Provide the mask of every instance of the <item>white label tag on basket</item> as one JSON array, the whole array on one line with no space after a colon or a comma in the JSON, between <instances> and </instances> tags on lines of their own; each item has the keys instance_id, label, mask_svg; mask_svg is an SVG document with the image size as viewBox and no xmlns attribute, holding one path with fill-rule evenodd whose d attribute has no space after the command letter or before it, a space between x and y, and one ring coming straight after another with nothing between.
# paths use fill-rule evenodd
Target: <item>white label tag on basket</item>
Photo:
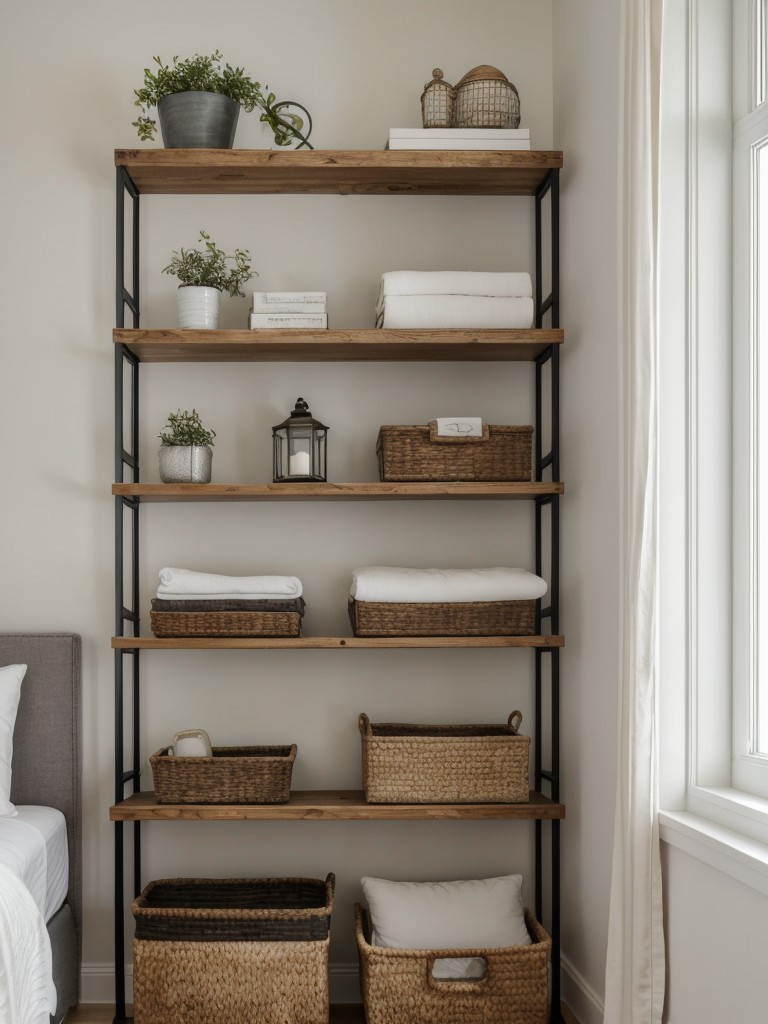
<instances>
[{"instance_id":1,"label":"white label tag on basket","mask_svg":"<svg viewBox=\"0 0 768 1024\"><path fill-rule=\"evenodd\" d=\"M436 418L437 436L460 437L479 437L483 436L483 423L482 418L474 417L449 417L445 418Z\"/></svg>"}]
</instances>

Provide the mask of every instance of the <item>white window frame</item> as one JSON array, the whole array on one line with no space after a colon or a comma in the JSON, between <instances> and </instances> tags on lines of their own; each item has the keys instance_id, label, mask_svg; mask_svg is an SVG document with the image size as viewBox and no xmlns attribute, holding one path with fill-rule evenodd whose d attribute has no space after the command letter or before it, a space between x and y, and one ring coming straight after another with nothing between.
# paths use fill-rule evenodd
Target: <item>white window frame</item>
<instances>
[{"instance_id":1,"label":"white window frame","mask_svg":"<svg viewBox=\"0 0 768 1024\"><path fill-rule=\"evenodd\" d=\"M732 221L729 197L732 193L732 129L735 109L743 108L747 69L731 60L732 29L739 45L760 0L670 0L665 6L660 203L660 378L660 528L659 601L660 731L660 822L662 838L768 894L768 801L736 790L732 784L733 714L732 689L734 668L732 562L731 540L741 504L733 502L732 413Z\"/></svg>"}]
</instances>

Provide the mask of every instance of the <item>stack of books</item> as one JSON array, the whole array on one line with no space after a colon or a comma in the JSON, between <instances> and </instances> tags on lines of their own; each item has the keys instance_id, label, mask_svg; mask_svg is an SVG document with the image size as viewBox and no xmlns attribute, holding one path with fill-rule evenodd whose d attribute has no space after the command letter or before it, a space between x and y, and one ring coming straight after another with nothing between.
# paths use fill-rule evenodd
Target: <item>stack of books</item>
<instances>
[{"instance_id":1,"label":"stack of books","mask_svg":"<svg viewBox=\"0 0 768 1024\"><path fill-rule=\"evenodd\" d=\"M328 325L326 301L326 292L315 291L309 292L253 292L249 325L251 329L297 328L302 329L326 329Z\"/></svg>"},{"instance_id":2,"label":"stack of books","mask_svg":"<svg viewBox=\"0 0 768 1024\"><path fill-rule=\"evenodd\" d=\"M530 129L480 128L391 128L386 148L392 150L530 150Z\"/></svg>"}]
</instances>

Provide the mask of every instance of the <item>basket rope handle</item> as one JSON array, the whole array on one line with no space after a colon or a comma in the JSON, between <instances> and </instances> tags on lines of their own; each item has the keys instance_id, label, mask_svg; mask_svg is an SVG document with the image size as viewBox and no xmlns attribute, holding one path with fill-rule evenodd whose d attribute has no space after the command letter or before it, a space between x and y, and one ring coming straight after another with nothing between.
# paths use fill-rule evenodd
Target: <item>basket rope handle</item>
<instances>
[{"instance_id":1,"label":"basket rope handle","mask_svg":"<svg viewBox=\"0 0 768 1024\"><path fill-rule=\"evenodd\" d=\"M372 735L369 718L365 713L360 713L358 722L360 731L363 736L368 736Z\"/></svg>"},{"instance_id":2,"label":"basket rope handle","mask_svg":"<svg viewBox=\"0 0 768 1024\"><path fill-rule=\"evenodd\" d=\"M485 962L485 973L482 978L474 979L435 978L433 972L435 962L439 959L457 959L458 957L445 957L445 950L435 955L428 956L425 961L426 977L428 986L434 990L448 995L465 993L469 994L483 992L489 983L490 965L486 957L477 957ZM466 951L461 955L466 956Z\"/></svg>"},{"instance_id":3,"label":"basket rope handle","mask_svg":"<svg viewBox=\"0 0 768 1024\"><path fill-rule=\"evenodd\" d=\"M508 721L508 725L512 727L513 731L517 734L523 718L522 711L516 710L509 715Z\"/></svg>"}]
</instances>

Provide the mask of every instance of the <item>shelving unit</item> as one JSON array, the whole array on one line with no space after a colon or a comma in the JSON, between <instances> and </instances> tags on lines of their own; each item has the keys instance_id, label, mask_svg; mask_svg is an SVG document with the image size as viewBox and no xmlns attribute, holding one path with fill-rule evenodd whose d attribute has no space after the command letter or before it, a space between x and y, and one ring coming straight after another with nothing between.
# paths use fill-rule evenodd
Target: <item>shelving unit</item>
<instances>
[{"instance_id":1,"label":"shelving unit","mask_svg":"<svg viewBox=\"0 0 768 1024\"><path fill-rule=\"evenodd\" d=\"M559 800L559 653L565 639L559 635L559 498L563 491L559 470L559 351L564 339L559 323L559 152L537 152L149 150L116 150L117 192L115 375L115 615L115 800L109 815L115 826L115 926L116 1024L125 1024L124 933L126 900L124 823L132 825L133 895L141 891L141 822L184 820L502 820L535 822L535 914L542 920L545 900L545 867L549 877L546 925L552 937L552 1022L560 1022L560 822L566 810ZM359 791L296 791L285 805L158 805L152 793L140 792L141 739L140 735L141 651L206 650L389 649L498 648L533 650L535 662L534 787L526 804L370 805ZM528 500L535 506L535 573L549 575L549 605L538 603L536 636L500 637L357 638L351 637L164 639L141 635L139 600L139 511L142 504L159 502L417 500ZM527 196L535 201L535 328L528 330L246 330L200 331L140 328L139 273L139 198L141 194L382 194ZM531 361L535 367L535 480L523 483L341 483L285 485L257 482L199 485L142 484L138 439L139 369L143 362L405 361ZM545 701L547 712L549 766L543 767ZM552 291L541 294L545 257ZM549 452L541 450L545 418L551 443ZM549 200L549 220L545 239L543 205ZM543 822L551 840L545 857ZM126 724L124 710L126 686L130 710ZM133 325L124 326L127 308Z\"/></svg>"}]
</instances>

